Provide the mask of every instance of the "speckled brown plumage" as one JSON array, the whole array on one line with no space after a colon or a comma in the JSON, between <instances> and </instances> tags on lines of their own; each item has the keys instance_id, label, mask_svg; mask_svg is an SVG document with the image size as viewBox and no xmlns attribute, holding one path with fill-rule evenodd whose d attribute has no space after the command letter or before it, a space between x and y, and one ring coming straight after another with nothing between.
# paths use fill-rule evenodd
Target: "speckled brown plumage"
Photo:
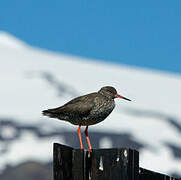
<instances>
[{"instance_id":1,"label":"speckled brown plumage","mask_svg":"<svg viewBox=\"0 0 181 180\"><path fill-rule=\"evenodd\" d=\"M114 98L122 98L130 101L130 100L122 96L118 95L116 89L110 86L106 86L102 88L97 92L78 97L61 106L57 108L45 110L43 111L43 115L47 116L51 118L55 118L69 122L75 125L83 126L87 126L86 131L87 131L88 126L96 124L104 120L113 110L115 106Z\"/></svg>"}]
</instances>

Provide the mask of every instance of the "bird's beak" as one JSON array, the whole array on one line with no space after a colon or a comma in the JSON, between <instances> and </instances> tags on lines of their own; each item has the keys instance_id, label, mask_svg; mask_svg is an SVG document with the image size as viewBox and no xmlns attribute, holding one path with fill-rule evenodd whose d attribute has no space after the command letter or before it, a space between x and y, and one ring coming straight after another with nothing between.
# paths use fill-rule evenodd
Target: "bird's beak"
<instances>
[{"instance_id":1,"label":"bird's beak","mask_svg":"<svg viewBox=\"0 0 181 180\"><path fill-rule=\"evenodd\" d=\"M117 95L116 93L115 98L119 98L124 99L130 101L131 101L131 100L125 97L121 96L118 94Z\"/></svg>"}]
</instances>

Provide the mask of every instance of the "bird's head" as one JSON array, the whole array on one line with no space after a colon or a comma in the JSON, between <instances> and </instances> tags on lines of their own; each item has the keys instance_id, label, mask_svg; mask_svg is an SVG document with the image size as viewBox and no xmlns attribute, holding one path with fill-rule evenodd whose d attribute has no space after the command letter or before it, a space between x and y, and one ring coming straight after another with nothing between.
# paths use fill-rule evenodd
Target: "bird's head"
<instances>
[{"instance_id":1,"label":"bird's head","mask_svg":"<svg viewBox=\"0 0 181 180\"><path fill-rule=\"evenodd\" d=\"M106 87L103 87L97 92L107 97L112 99L117 98L125 99L126 100L131 101L131 100L123 96L119 95L114 87L108 86L104 86Z\"/></svg>"}]
</instances>

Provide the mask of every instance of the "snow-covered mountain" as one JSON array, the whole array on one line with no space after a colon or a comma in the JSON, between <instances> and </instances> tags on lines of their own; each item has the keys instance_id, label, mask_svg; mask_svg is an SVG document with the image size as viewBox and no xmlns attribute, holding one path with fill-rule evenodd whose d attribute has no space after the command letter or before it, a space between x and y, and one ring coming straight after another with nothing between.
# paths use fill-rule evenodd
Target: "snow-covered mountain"
<instances>
[{"instance_id":1,"label":"snow-covered mountain","mask_svg":"<svg viewBox=\"0 0 181 180\"><path fill-rule=\"evenodd\" d=\"M4 169L7 164L16 164L29 159L48 161L52 159L52 143L57 142L67 144L74 147L79 147L79 142L76 133L77 127L65 122L46 118L41 115L42 110L62 105L67 101L74 97L92 92L97 91L103 86L108 85L114 86L120 94L133 100L131 102L116 99L116 108L108 118L101 123L89 128L89 133L92 140L93 148L119 146L124 146L137 149L140 153L140 165L144 168L169 174L176 173L181 175L181 103L180 99L181 85L181 76L177 74L172 74L116 64L110 64L88 59L53 53L32 47L6 33L2 32L0 34L0 139L0 168Z\"/></svg>"}]
</instances>

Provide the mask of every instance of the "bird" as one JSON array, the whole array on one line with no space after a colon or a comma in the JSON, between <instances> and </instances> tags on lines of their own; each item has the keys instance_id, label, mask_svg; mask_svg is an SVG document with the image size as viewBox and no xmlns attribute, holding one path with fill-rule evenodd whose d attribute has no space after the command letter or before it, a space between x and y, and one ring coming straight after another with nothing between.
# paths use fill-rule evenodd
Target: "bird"
<instances>
[{"instance_id":1,"label":"bird","mask_svg":"<svg viewBox=\"0 0 181 180\"><path fill-rule=\"evenodd\" d=\"M85 134L86 138L88 144L89 152L92 152L92 148L90 140L88 134L88 126L94 125L106 119L113 110L115 107L115 103L114 98L119 98L130 101L132 100L118 94L116 89L114 87L110 86L104 86L97 92L92 93L74 98L65 104L59 107L51 109L44 110L43 109L42 114L51 118L55 118L61 120L66 121L74 125L78 125L78 127L77 131L80 143L80 149L83 149L83 145L81 135L81 126L86 126L85 130Z\"/></svg>"}]
</instances>

